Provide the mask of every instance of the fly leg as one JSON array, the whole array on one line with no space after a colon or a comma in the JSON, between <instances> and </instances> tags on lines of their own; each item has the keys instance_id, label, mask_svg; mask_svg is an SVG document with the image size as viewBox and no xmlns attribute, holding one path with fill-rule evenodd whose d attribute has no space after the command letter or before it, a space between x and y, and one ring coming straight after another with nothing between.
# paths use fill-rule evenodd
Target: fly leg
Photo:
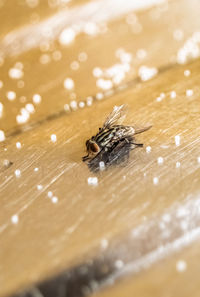
<instances>
[{"instance_id":1,"label":"fly leg","mask_svg":"<svg viewBox=\"0 0 200 297\"><path fill-rule=\"evenodd\" d=\"M131 137L127 137L121 140L121 141L127 144L131 144L132 146L132 148L139 147L143 147L143 144L141 143L137 143L133 140L135 139Z\"/></svg>"},{"instance_id":2,"label":"fly leg","mask_svg":"<svg viewBox=\"0 0 200 297\"><path fill-rule=\"evenodd\" d=\"M89 154L87 155L83 157L82 158L83 163L84 162L89 159L90 159Z\"/></svg>"},{"instance_id":3,"label":"fly leg","mask_svg":"<svg viewBox=\"0 0 200 297\"><path fill-rule=\"evenodd\" d=\"M130 142L132 146L132 149L139 147L143 147L143 144L142 143L138 143L134 140L136 139L132 137L132 139L129 139Z\"/></svg>"},{"instance_id":4,"label":"fly leg","mask_svg":"<svg viewBox=\"0 0 200 297\"><path fill-rule=\"evenodd\" d=\"M130 143L137 147L143 147L143 144L142 143L138 143L132 142Z\"/></svg>"}]
</instances>

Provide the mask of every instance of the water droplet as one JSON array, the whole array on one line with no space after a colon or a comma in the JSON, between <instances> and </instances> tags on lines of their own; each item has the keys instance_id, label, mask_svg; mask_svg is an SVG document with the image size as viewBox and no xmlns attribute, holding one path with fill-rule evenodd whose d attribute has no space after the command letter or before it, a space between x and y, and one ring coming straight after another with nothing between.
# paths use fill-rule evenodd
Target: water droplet
<instances>
[{"instance_id":1,"label":"water droplet","mask_svg":"<svg viewBox=\"0 0 200 297\"><path fill-rule=\"evenodd\" d=\"M188 77L189 75L190 77L191 71L187 69L187 70L184 71L184 76Z\"/></svg>"},{"instance_id":2,"label":"water droplet","mask_svg":"<svg viewBox=\"0 0 200 297\"><path fill-rule=\"evenodd\" d=\"M157 68L153 67L152 68L145 66L141 66L139 69L138 73L142 81L146 81L154 77L158 72Z\"/></svg>"},{"instance_id":3,"label":"water droplet","mask_svg":"<svg viewBox=\"0 0 200 297\"><path fill-rule=\"evenodd\" d=\"M13 224L17 224L19 220L18 214L17 216L16 214L11 217L11 221Z\"/></svg>"},{"instance_id":4,"label":"water droplet","mask_svg":"<svg viewBox=\"0 0 200 297\"><path fill-rule=\"evenodd\" d=\"M17 149L21 149L21 143L20 142L16 142L16 147Z\"/></svg>"},{"instance_id":5,"label":"water droplet","mask_svg":"<svg viewBox=\"0 0 200 297\"><path fill-rule=\"evenodd\" d=\"M178 262L177 260L176 266L176 270L179 272L184 272L187 268L187 263L183 260L179 260Z\"/></svg>"},{"instance_id":6,"label":"water droplet","mask_svg":"<svg viewBox=\"0 0 200 297\"><path fill-rule=\"evenodd\" d=\"M52 142L56 142L57 140L57 138L56 134L52 134L51 136L51 140Z\"/></svg>"},{"instance_id":7,"label":"water droplet","mask_svg":"<svg viewBox=\"0 0 200 297\"><path fill-rule=\"evenodd\" d=\"M7 95L8 100L12 101L16 99L16 93L13 91L9 91L8 90Z\"/></svg>"},{"instance_id":8,"label":"water droplet","mask_svg":"<svg viewBox=\"0 0 200 297\"><path fill-rule=\"evenodd\" d=\"M32 100L33 98L33 102L36 104L39 104L41 101L41 95L37 94L34 94Z\"/></svg>"},{"instance_id":9,"label":"water droplet","mask_svg":"<svg viewBox=\"0 0 200 297\"><path fill-rule=\"evenodd\" d=\"M176 135L175 138L175 142L176 146L179 146L180 144L180 135Z\"/></svg>"},{"instance_id":10,"label":"water droplet","mask_svg":"<svg viewBox=\"0 0 200 297\"><path fill-rule=\"evenodd\" d=\"M59 41L61 45L67 45L71 44L74 40L76 36L76 32L71 28L68 28L64 29L61 33L59 37Z\"/></svg>"},{"instance_id":11,"label":"water droplet","mask_svg":"<svg viewBox=\"0 0 200 297\"><path fill-rule=\"evenodd\" d=\"M176 98L176 92L175 91L171 91L170 96L172 99Z\"/></svg>"},{"instance_id":12,"label":"water droplet","mask_svg":"<svg viewBox=\"0 0 200 297\"><path fill-rule=\"evenodd\" d=\"M193 94L193 90L189 89L187 90L186 91L186 95L187 97L191 97Z\"/></svg>"},{"instance_id":13,"label":"water droplet","mask_svg":"<svg viewBox=\"0 0 200 297\"><path fill-rule=\"evenodd\" d=\"M47 198L52 198L53 196L53 195L52 191L48 191L47 196L49 197Z\"/></svg>"},{"instance_id":14,"label":"water droplet","mask_svg":"<svg viewBox=\"0 0 200 297\"><path fill-rule=\"evenodd\" d=\"M0 130L0 142L4 141L5 139L5 135L4 131Z\"/></svg>"},{"instance_id":15,"label":"water droplet","mask_svg":"<svg viewBox=\"0 0 200 297\"><path fill-rule=\"evenodd\" d=\"M51 199L53 203L57 203L58 202L58 198L55 196L53 197L51 198L53 199Z\"/></svg>"},{"instance_id":16,"label":"water droplet","mask_svg":"<svg viewBox=\"0 0 200 297\"><path fill-rule=\"evenodd\" d=\"M150 153L152 149L151 146L147 146L146 148L146 152L149 153Z\"/></svg>"},{"instance_id":17,"label":"water droplet","mask_svg":"<svg viewBox=\"0 0 200 297\"><path fill-rule=\"evenodd\" d=\"M43 188L43 186L39 184L38 186L37 184L37 189L40 190L44 189Z\"/></svg>"},{"instance_id":18,"label":"water droplet","mask_svg":"<svg viewBox=\"0 0 200 297\"><path fill-rule=\"evenodd\" d=\"M16 177L20 177L21 175L21 173L20 169L16 169L15 171L15 175Z\"/></svg>"},{"instance_id":19,"label":"water droplet","mask_svg":"<svg viewBox=\"0 0 200 297\"><path fill-rule=\"evenodd\" d=\"M154 185L156 185L160 182L159 181L158 177L154 177L153 180Z\"/></svg>"},{"instance_id":20,"label":"water droplet","mask_svg":"<svg viewBox=\"0 0 200 297\"><path fill-rule=\"evenodd\" d=\"M88 185L94 185L94 186L98 185L98 178L96 177L88 177Z\"/></svg>"},{"instance_id":21,"label":"water droplet","mask_svg":"<svg viewBox=\"0 0 200 297\"><path fill-rule=\"evenodd\" d=\"M163 157L158 157L157 162L159 164L163 164L164 160Z\"/></svg>"},{"instance_id":22,"label":"water droplet","mask_svg":"<svg viewBox=\"0 0 200 297\"><path fill-rule=\"evenodd\" d=\"M66 78L64 81L64 88L68 90L72 90L74 87L74 81L70 78Z\"/></svg>"}]
</instances>

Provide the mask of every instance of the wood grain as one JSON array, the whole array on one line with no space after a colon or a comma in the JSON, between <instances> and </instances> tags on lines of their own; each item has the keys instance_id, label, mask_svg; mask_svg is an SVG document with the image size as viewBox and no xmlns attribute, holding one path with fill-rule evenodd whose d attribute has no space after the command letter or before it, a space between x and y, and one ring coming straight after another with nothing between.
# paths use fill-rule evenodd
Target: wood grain
<instances>
[{"instance_id":1,"label":"wood grain","mask_svg":"<svg viewBox=\"0 0 200 297\"><path fill-rule=\"evenodd\" d=\"M134 296L198 296L200 289L198 280L199 234L200 153L199 148L200 121L199 117L200 107L200 75L199 71L200 61L197 57L184 65L177 65L177 52L193 34L199 30L199 1L193 0L189 2L185 0L166 2L138 12L120 13L105 22L99 21L106 9L105 6L94 15L102 32L92 37L82 31L68 48L58 43L59 29L50 42L44 38L43 43L30 48L20 47L20 52L12 55L12 46L5 46L5 41L10 32L18 40L21 30L33 29L34 24L29 25L26 14L27 6L22 11L16 3L17 19L5 26L1 34L0 51L3 55L0 80L3 84L0 93L4 113L0 119L0 128L5 132L6 140L0 143L0 197L1 205L0 228L0 296L5 297L64 271L70 271L88 262L95 266L95 259L99 259L98 264L100 268L106 260L113 268L99 283L92 279L88 282L88 295L103 296ZM152 129L138 136L136 141L144 143L144 147L131 152L129 160L119 166L98 173L92 173L81 159L85 152L85 141L96 133L113 106L127 103L128 107L126 123L140 127L152 125ZM106 92L97 87L93 69L99 67L105 70L117 63L121 63L115 52L121 48L131 56L130 70L122 81ZM41 103L35 106L35 111L25 125L17 125L16 116L24 105L32 102L32 96L37 93L43 97ZM17 62L22 62L24 69L24 87L19 87L19 82L10 78L8 71ZM59 6L51 10L45 1L36 7L36 12L41 13L41 24L63 9ZM145 82L138 77L138 69L143 65L156 68L158 72L154 78ZM84 1L72 2L64 14L76 9L84 12L84 7L92 2ZM66 77L72 78L75 84L75 89L71 91L64 90L63 82ZM182 273L178 272L175 266L180 258L186 262L188 269ZM0 12L5 14L0 23L4 22L12 7L7 1ZM79 103L86 100L87 96L92 96L93 102L90 107L80 108ZM78 108L71 108L69 112L64 111L64 106L74 100L78 104ZM16 99L10 102L6 97L9 90L16 92ZM98 177L98 183L95 187L88 184L88 177ZM40 57L45 54L49 56L50 62L46 64L40 63ZM142 60L138 55L138 49L144 49L147 54ZM70 64L75 61L79 63L79 70L73 70ZM86 61L80 62L80 53L87 53ZM134 20L136 14L137 26L130 25L130 19ZM56 61L54 54L57 50L62 56ZM56 134L57 142L51 142L51 134ZM21 142L22 148L16 149L16 142ZM184 70L191 71L189 76L184 75ZM98 92L102 92L102 99L98 100ZM178 29L179 39L173 37ZM180 144L174 140L180 135ZM20 175L16 177L16 170L20 170ZM67 25L74 26L76 20ZM50 190L54 199L48 196Z\"/></svg>"},{"instance_id":2,"label":"wood grain","mask_svg":"<svg viewBox=\"0 0 200 297\"><path fill-rule=\"evenodd\" d=\"M101 243L102 238L111 238L137 226L151 218L167 211L169 207L179 207L189 199L195 200L199 192L199 164L197 160L199 153L199 80L198 66L200 61L187 65L192 74L189 80L183 76L185 66L176 67L159 75L154 79L146 83L139 83L133 88L124 91L108 100L89 108L75 112L50 122L45 123L34 129L12 138L3 144L8 151L2 151L1 158L11 160L14 164L9 168L1 171L1 193L2 209L1 224L2 228L1 239L1 247L10 257L1 256L2 267L10 267L3 273L2 295L42 278L69 265L75 264L80 259ZM126 122L143 126L150 123L154 127L144 135L138 136L138 140L143 142L152 148L151 153L147 154L144 149L132 152L129 162L125 166L109 169L98 176L99 182L98 187L92 187L87 184L88 177L93 175L81 160L84 150L84 141L95 132L114 105L118 105L124 103L129 104L129 111ZM54 195L58 197L58 204L53 204L47 196L47 191L52 191ZM14 227L10 220L16 212L19 216L19 223ZM191 87L191 83L195 94L189 98L185 95L186 89ZM174 142L174 138L177 134L181 136L181 145L177 147ZM160 102L155 101L160 92L165 92L166 97ZM57 136L57 143L52 143L49 137L54 132ZM176 90L178 96L172 100L169 95L172 90ZM21 177L16 179L14 172L18 167L21 171ZM19 140L23 145L22 149L17 151L15 144ZM164 163L159 166L156 159L162 155ZM156 187L153 182L154 177L159 177L159 183ZM176 168L176 161L181 163L180 168ZM40 190L36 189L39 184L44 187ZM39 168L39 172L34 172L35 167ZM13 250L13 241L17 249ZM95 107L95 114L91 111ZM169 229L173 229L173 222Z\"/></svg>"},{"instance_id":3,"label":"wood grain","mask_svg":"<svg viewBox=\"0 0 200 297\"><path fill-rule=\"evenodd\" d=\"M112 286L112 289L102 291L98 294L94 294L93 296L98 296L102 297L113 296L120 297L125 295L128 296L181 296L187 297L190 296L199 296L200 291L199 282L199 266L197 260L199 256L199 242L198 242L190 247L179 253L175 255L171 258L163 261L142 274L125 280L121 282L115 283L115 286ZM186 265L186 269L182 271L177 271L177 265L181 262L182 264L183 258Z\"/></svg>"}]
</instances>

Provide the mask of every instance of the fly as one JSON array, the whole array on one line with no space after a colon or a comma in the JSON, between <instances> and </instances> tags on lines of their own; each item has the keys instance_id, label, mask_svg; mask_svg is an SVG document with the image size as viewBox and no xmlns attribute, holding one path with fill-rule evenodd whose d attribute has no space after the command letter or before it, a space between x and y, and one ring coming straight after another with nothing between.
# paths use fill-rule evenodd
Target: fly
<instances>
[{"instance_id":1,"label":"fly","mask_svg":"<svg viewBox=\"0 0 200 297\"><path fill-rule=\"evenodd\" d=\"M135 141L135 135L143 132L148 130L152 127L150 126L144 128L138 129L132 126L127 126L122 124L125 118L125 104L120 106L115 106L112 111L106 119L102 127L96 135L91 137L90 139L86 141L86 147L87 155L83 157L83 161L90 161L100 155L99 161L109 160L109 155L117 154L118 148L122 149L124 146L129 147L130 150L137 147L141 147L144 145Z\"/></svg>"}]
</instances>

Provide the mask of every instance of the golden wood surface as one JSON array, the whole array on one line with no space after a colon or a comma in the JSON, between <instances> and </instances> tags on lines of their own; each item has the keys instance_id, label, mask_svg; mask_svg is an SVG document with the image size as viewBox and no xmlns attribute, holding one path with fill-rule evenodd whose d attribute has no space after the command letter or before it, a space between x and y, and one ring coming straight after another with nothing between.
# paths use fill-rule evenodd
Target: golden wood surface
<instances>
[{"instance_id":1,"label":"golden wood surface","mask_svg":"<svg viewBox=\"0 0 200 297\"><path fill-rule=\"evenodd\" d=\"M141 275L135 276L122 281L117 283L109 289L93 295L102 297L113 296L120 297L126 295L127 297L132 296L145 296L143 297L152 296L184 296L182 297L195 296L193 297L199 296L200 292L199 281L199 265L197 260L199 257L199 241L197 243L173 256L172 258L165 260L148 270L143 272ZM177 271L177 266L184 261L186 264L186 269L182 271Z\"/></svg>"},{"instance_id":2,"label":"golden wood surface","mask_svg":"<svg viewBox=\"0 0 200 297\"><path fill-rule=\"evenodd\" d=\"M200 168L199 164L200 104L199 98L200 90L200 59L195 59L184 65L176 64L177 52L199 27L199 1L173 1L138 12L137 17L142 30L136 33L127 21L128 16L135 17L130 12L103 23L101 33L92 37L82 32L76 36L75 40L68 48L58 44L58 31L50 43L40 43L31 49L21 48L21 53L13 54L11 45L5 46L5 38L9 32L15 29L14 36L29 26L25 10L18 13L25 17L18 23L8 24L1 33L0 52L4 54L4 62L0 69L3 86L0 90L0 97L4 107L0 127L5 132L6 140L0 143L0 195L1 205L0 228L0 296L6 296L67 268L77 265L102 253L102 242L108 242L107 252L112 254L113 242L125 242L130 233L137 234L138 245L130 250L133 260L127 259L118 276L113 275L112 287L107 290L107 282L101 286L105 289L96 294L100 296L182 296L197 296L200 290L198 278L199 216ZM85 140L96 133L107 115L115 105L128 104L126 123L142 127L151 124L153 129L137 137L138 142L143 142L145 146L132 152L127 163L96 174L92 173L80 159L85 153ZM106 93L96 86L96 79L92 73L95 67L106 69L119 62L115 54L120 47L132 55L129 71L122 82ZM43 97L41 103L35 106L35 113L30 115L30 120L24 125L17 125L16 116L24 105L32 102L32 96L37 93ZM18 80L11 79L8 74L9 69L18 61L24 64L24 87L19 88ZM138 78L138 68L143 65L158 68L158 74L151 80L145 82ZM93 96L94 101L91 106L65 112L63 106L74 100L78 103L85 101L87 96ZM53 11L43 3L35 8L44 20L62 9L56 6ZM78 61L79 53L87 53L87 58L76 71L71 69L71 62ZM76 88L71 92L64 89L63 82L66 77L73 78ZM181 273L177 272L176 265L181 258L187 263L187 270ZM81 9L90 2L80 1L74 5L72 1L68 9ZM15 91L17 98L10 102L5 96L9 90ZM92 176L98 176L98 186L88 185L88 178ZM137 49L146 49L147 56L142 60L137 57ZM51 61L45 65L40 63L41 54L47 54ZM60 51L63 57L58 61L53 61L54 51ZM176 29L184 33L180 40L173 39ZM58 199L56 204L48 197L49 190ZM16 225L12 222L12 217L17 214L19 221ZM104 93L102 100L96 100L98 91ZM1 8L4 13L12 8L7 4ZM51 134L56 134L57 140L54 144L51 140ZM180 145L176 145L175 138L180 135ZM164 253L156 253L160 246L164 248ZM124 261L127 256L122 253L118 258ZM5 167L5 160L12 162L11 166ZM17 141L22 144L21 150L16 148ZM18 178L15 173L18 168L22 172ZM190 70L190 76L184 75L184 70ZM44 44L49 44L49 48L43 52ZM176 97L172 98L171 91L176 92ZM129 270L129 260L133 265ZM105 27L109 28L104 34Z\"/></svg>"},{"instance_id":3,"label":"golden wood surface","mask_svg":"<svg viewBox=\"0 0 200 297\"><path fill-rule=\"evenodd\" d=\"M138 70L140 66L145 65L149 67L156 67L160 69L167 67L176 62L177 53L184 43L194 32L198 31L200 24L198 13L200 6L199 1L193 0L192 5L188 4L188 1L181 1L181 13L179 1L169 2L168 7L165 3L161 6L137 13L136 23L131 25L127 23L128 15L133 23L134 15L130 13L124 16L120 16L111 22L103 22L104 26L99 29L101 32L93 36L82 33L78 34L74 42L69 46L63 47L57 42L58 32L53 29L53 38L50 42L47 37L42 36L42 40L38 41L40 31L45 29L44 23L40 29L40 22L37 30L32 32L34 25L26 25L22 30L29 28L22 40L19 47L19 55L13 57L11 53L15 52L12 47L18 39L21 31L15 31L12 36L14 41L6 47L5 45L6 35L0 43L1 52L5 52L5 62L1 68L1 79L4 83L4 87L0 90L2 99L4 104L4 112L0 126L5 132L7 136L19 128L16 121L16 117L20 112L20 108L22 108L28 103L32 103L32 96L38 93L43 97L40 105L35 107L36 112L30 116L29 124L45 119L49 115L53 115L64 110L64 105L69 103L75 99L78 102L85 100L87 96L96 96L97 92L102 92L102 90L96 87L97 78L93 77L93 68L100 67L103 69L107 69L120 62L120 58L115 56L118 49L123 49L132 55L132 61L128 63L131 67L121 84L133 80L138 77ZM14 66L16 62L21 62L24 66L24 76L21 80L24 82L24 86L19 88L19 80L13 80L8 75L9 69ZM64 89L63 84L65 77L73 78L75 85L74 90L70 91ZM37 40L36 47L28 51L25 51L28 38ZM6 99L7 91L16 91L16 100L11 102ZM177 30L183 32L182 40L174 40L174 34ZM45 53L51 61L46 64L41 64L40 59ZM146 56L142 59L137 56L138 50L142 49L146 51ZM87 60L83 62L78 61L80 53L87 53ZM79 63L79 70L73 70L70 66L74 61ZM56 62L54 56L58 51L63 56ZM99 17L106 12L106 7L96 13ZM71 26L79 20L72 18L70 25ZM84 5L80 8L82 19L86 12L82 12ZM141 32L135 33L134 28L140 28Z\"/></svg>"}]
</instances>

